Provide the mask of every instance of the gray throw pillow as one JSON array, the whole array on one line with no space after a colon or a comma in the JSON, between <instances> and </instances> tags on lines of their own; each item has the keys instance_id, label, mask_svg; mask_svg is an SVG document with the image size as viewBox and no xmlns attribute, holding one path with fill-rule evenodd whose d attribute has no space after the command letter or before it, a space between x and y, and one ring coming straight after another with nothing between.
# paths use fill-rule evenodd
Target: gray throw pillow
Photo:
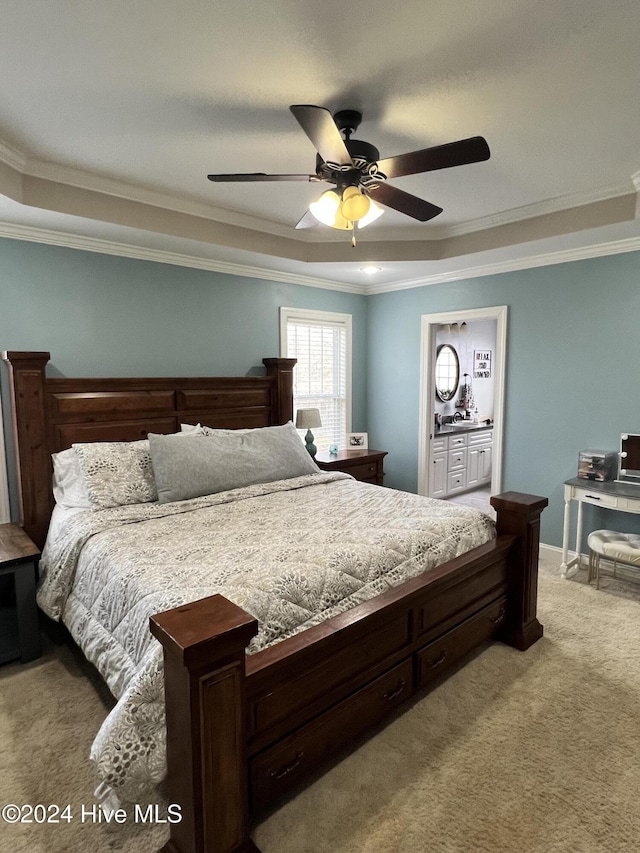
<instances>
[{"instance_id":1,"label":"gray throw pillow","mask_svg":"<svg viewBox=\"0 0 640 853\"><path fill-rule=\"evenodd\" d=\"M150 453L160 503L188 499L264 482L271 482L319 472L319 468L306 450L292 422L286 425L238 431L220 431L213 435L149 435Z\"/></svg>"}]
</instances>

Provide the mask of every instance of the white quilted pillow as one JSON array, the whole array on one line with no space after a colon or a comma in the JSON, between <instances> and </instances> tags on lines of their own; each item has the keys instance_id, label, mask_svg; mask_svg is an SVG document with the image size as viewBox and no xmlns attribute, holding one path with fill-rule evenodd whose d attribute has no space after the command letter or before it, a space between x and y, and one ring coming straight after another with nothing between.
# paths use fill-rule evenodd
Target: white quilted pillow
<instances>
[{"instance_id":1,"label":"white quilted pillow","mask_svg":"<svg viewBox=\"0 0 640 853\"><path fill-rule=\"evenodd\" d=\"M94 442L71 445L77 455L84 479L89 502L93 507L104 508L155 501L158 497L152 466L148 439L131 442Z\"/></svg>"}]
</instances>

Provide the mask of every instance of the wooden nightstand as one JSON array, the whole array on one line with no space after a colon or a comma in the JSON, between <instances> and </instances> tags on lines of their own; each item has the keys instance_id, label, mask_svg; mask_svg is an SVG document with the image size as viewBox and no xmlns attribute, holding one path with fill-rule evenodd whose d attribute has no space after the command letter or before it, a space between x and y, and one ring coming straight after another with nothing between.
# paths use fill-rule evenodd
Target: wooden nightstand
<instances>
[{"instance_id":1,"label":"wooden nightstand","mask_svg":"<svg viewBox=\"0 0 640 853\"><path fill-rule=\"evenodd\" d=\"M359 449L357 450L340 451L334 455L326 453L318 453L315 458L318 465L323 471L341 471L349 474L359 481L367 482L383 486L383 461L387 451L367 450Z\"/></svg>"},{"instance_id":2,"label":"wooden nightstand","mask_svg":"<svg viewBox=\"0 0 640 853\"><path fill-rule=\"evenodd\" d=\"M40 553L38 549L18 524L0 524L0 578L12 576L15 590L15 605L0 605L0 664L19 657L24 664L41 655L41 645L35 594L36 566Z\"/></svg>"}]
</instances>

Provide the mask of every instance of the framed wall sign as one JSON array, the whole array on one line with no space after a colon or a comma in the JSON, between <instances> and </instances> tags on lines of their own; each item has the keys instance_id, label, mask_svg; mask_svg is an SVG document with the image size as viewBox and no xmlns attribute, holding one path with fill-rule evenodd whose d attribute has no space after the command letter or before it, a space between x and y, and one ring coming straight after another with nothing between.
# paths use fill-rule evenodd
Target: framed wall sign
<instances>
[{"instance_id":1,"label":"framed wall sign","mask_svg":"<svg viewBox=\"0 0 640 853\"><path fill-rule=\"evenodd\" d=\"M474 379L491 378L491 351L485 350L474 350L473 369L473 375Z\"/></svg>"}]
</instances>

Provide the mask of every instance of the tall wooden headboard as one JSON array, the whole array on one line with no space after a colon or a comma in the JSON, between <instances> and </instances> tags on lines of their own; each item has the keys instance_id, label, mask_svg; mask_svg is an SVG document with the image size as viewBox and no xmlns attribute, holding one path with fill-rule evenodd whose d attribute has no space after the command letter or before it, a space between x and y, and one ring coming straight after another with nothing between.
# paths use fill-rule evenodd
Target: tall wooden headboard
<instances>
[{"instance_id":1,"label":"tall wooden headboard","mask_svg":"<svg viewBox=\"0 0 640 853\"><path fill-rule=\"evenodd\" d=\"M258 427L282 424L293 418L293 370L295 359L265 358L266 375L237 377L143 378L52 378L46 376L46 366L50 359L49 352L25 352L7 351L1 355L9 368L13 432L21 518L25 531L39 547L43 547L53 507L51 454L65 449L78 442L134 440L146 437L149 432L168 433L179 431L182 423L203 423L211 427L229 428Z\"/></svg>"}]
</instances>

